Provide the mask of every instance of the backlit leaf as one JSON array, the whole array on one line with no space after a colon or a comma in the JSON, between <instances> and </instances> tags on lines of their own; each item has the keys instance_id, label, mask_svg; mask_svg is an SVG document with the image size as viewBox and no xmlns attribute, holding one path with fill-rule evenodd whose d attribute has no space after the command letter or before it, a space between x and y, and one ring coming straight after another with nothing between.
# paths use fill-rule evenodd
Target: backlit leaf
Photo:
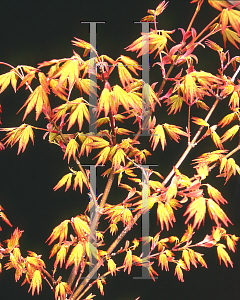
<instances>
[{"instance_id":1,"label":"backlit leaf","mask_svg":"<svg viewBox=\"0 0 240 300\"><path fill-rule=\"evenodd\" d=\"M39 85L28 98L25 102L21 109L27 106L24 114L23 119L23 121L26 117L33 109L35 106L36 116L36 121L42 111L45 115L46 114L49 112L50 108L50 106L47 94L44 89L41 85Z\"/></svg>"},{"instance_id":2,"label":"backlit leaf","mask_svg":"<svg viewBox=\"0 0 240 300\"><path fill-rule=\"evenodd\" d=\"M64 175L60 181L58 183L53 189L55 191L61 187L66 184L65 193L68 190L71 185L72 173L67 173L69 174Z\"/></svg>"},{"instance_id":3,"label":"backlit leaf","mask_svg":"<svg viewBox=\"0 0 240 300\"><path fill-rule=\"evenodd\" d=\"M60 282L56 285L55 290L55 300L65 300L67 295L71 293L71 289L67 283L65 282ZM89 299L93 299L91 298L90 298ZM89 298L85 298L87 299Z\"/></svg>"},{"instance_id":4,"label":"backlit leaf","mask_svg":"<svg viewBox=\"0 0 240 300\"><path fill-rule=\"evenodd\" d=\"M39 294L40 289L42 289L42 279L41 272L39 270L35 270L33 274L33 275L30 286L29 290L29 292L31 288L32 290L32 295L34 295L35 290L37 290L37 294Z\"/></svg>"},{"instance_id":5,"label":"backlit leaf","mask_svg":"<svg viewBox=\"0 0 240 300\"><path fill-rule=\"evenodd\" d=\"M75 160L76 156L76 151L78 150L78 146L79 146L75 139L71 139L67 145L63 159L68 155L68 165L71 157L72 155L74 160Z\"/></svg>"},{"instance_id":6,"label":"backlit leaf","mask_svg":"<svg viewBox=\"0 0 240 300\"><path fill-rule=\"evenodd\" d=\"M75 175L73 188L75 191L78 185L80 189L81 194L82 192L83 182L88 188L89 186L88 181L85 175L80 171L78 171L78 173L77 171Z\"/></svg>"},{"instance_id":7,"label":"backlit leaf","mask_svg":"<svg viewBox=\"0 0 240 300\"><path fill-rule=\"evenodd\" d=\"M221 244L218 244L217 248L217 252L219 260L220 265L222 259L225 264L227 268L229 263L233 268L233 264L228 254L224 248L225 248L225 245Z\"/></svg>"},{"instance_id":8,"label":"backlit leaf","mask_svg":"<svg viewBox=\"0 0 240 300\"><path fill-rule=\"evenodd\" d=\"M219 205L215 203L212 199L208 199L207 201L207 205L210 218L214 220L217 225L219 225L218 219L219 219L223 222L225 226L228 226L228 221L231 225L232 223L224 212L220 207Z\"/></svg>"},{"instance_id":9,"label":"backlit leaf","mask_svg":"<svg viewBox=\"0 0 240 300\"><path fill-rule=\"evenodd\" d=\"M79 266L83 258L84 251L83 247L81 243L78 243L72 250L67 261L66 265L66 269L71 265L74 263L75 267L75 272L77 272Z\"/></svg>"},{"instance_id":10,"label":"backlit leaf","mask_svg":"<svg viewBox=\"0 0 240 300\"><path fill-rule=\"evenodd\" d=\"M222 143L228 140L228 139L232 139L236 133L237 133L239 129L239 125L234 125L234 126L225 132L221 138L221 141Z\"/></svg>"},{"instance_id":11,"label":"backlit leaf","mask_svg":"<svg viewBox=\"0 0 240 300\"><path fill-rule=\"evenodd\" d=\"M49 240L49 245L54 242L58 237L59 239L59 244L61 244L64 240L66 241L68 233L68 223L71 221L69 220L64 220L64 221L59 224L59 225L55 227L53 231L49 237L46 242Z\"/></svg>"},{"instance_id":12,"label":"backlit leaf","mask_svg":"<svg viewBox=\"0 0 240 300\"><path fill-rule=\"evenodd\" d=\"M194 216L193 230L198 224L198 228L197 228L198 230L202 222L204 222L206 211L206 199L202 197L198 197L189 204L183 216L189 214L185 222L186 225L193 216Z\"/></svg>"}]
</instances>

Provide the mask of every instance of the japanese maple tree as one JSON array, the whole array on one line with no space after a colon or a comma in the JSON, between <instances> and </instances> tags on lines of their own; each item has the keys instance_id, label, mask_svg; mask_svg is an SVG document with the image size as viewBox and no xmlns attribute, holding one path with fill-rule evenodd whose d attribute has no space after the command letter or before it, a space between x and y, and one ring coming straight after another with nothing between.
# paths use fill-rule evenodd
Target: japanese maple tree
<instances>
[{"instance_id":1,"label":"japanese maple tree","mask_svg":"<svg viewBox=\"0 0 240 300\"><path fill-rule=\"evenodd\" d=\"M198 33L194 27L194 21L199 12L204 0L193 0L196 9L187 28L169 31L157 27L157 18L167 9L167 1L162 1L155 9L150 9L141 22L152 22L149 32L143 32L125 51L137 52L137 57L147 56L153 53L155 61L152 67L159 68L159 82L150 83L140 78L140 73L149 72L126 54L115 59L97 52L93 45L76 37L72 42L74 46L85 49L83 55L73 51L73 57L46 61L36 67L21 65L14 67L6 63L0 63L9 67L10 71L0 76L0 94L11 84L15 92L25 86L29 91L29 96L20 110L23 115L22 123L19 127L1 128L6 134L0 145L1 150L18 144L17 154L24 152L30 139L34 144L34 131L42 130L44 141L58 145L57 151L62 151L64 163L69 165L69 172L59 179L53 189L78 190L89 195L85 210L80 214L63 221L54 228L47 241L52 247L49 258L55 257L53 271L48 271L41 255L30 250L27 255L21 252L20 241L23 231L16 227L9 239L0 243L0 258L5 269L15 269L15 280L28 284L32 295L41 291L45 279L53 292L53 298L75 300L95 298L90 289L95 283L103 296L108 276L115 276L119 270L130 274L133 266L143 268L154 280L160 270L169 271L172 265L179 280L184 282L183 273L190 270L190 265L208 267L200 248L216 248L219 262L234 267L228 252L235 252L238 238L234 233L228 233L227 226L232 223L222 208L228 203L209 178L209 173L216 168L219 177L224 177L226 184L231 176L240 174L240 169L233 157L240 149L240 111L239 107L240 83L236 66L240 61L240 56L231 57L230 53L210 38L216 35L222 35L224 48L229 40L237 49L240 42L240 11L236 10L237 2L233 5L225 1L207 1L219 12L218 16ZM163 178L161 166L151 168L148 159L167 148L168 137L178 143L181 138L186 142L185 150L178 161L169 160L169 174ZM198 58L193 52L200 47L209 47L220 61L216 74L197 69ZM92 185L91 168L84 166L86 157L91 157L95 166L102 165L105 188L103 194L97 194ZM146 236L134 231L142 218L142 227L150 231L146 220L151 219L152 212L156 212L158 233ZM125 190L124 196L118 204L112 204L109 195L113 181L117 181L119 190ZM203 153L192 161L188 155L194 147L201 149L202 141L210 140L209 149L214 145L215 150ZM174 211L179 211L185 219L181 236L172 235L177 218ZM220 101L225 105L225 116L212 124L211 120ZM45 127L39 127L26 123L28 116L35 110L36 122L41 116L45 121ZM167 106L167 118L173 121L172 115L179 115L174 124L162 123L158 111ZM206 214L212 221L212 228L202 228L206 231L204 239L198 239L197 232L203 226ZM190 174L183 173L181 166L183 162L190 165ZM119 83L111 84L111 75L118 71ZM11 227L10 222L0 206L0 217ZM131 230L136 238L129 241L127 234ZM180 126L179 120L186 120L186 130ZM96 126L95 132L90 131L88 124ZM237 145L232 140L237 134L239 141ZM232 71L232 77L225 75L227 69ZM111 242L104 240L110 232ZM209 99L214 99L214 103L209 107ZM183 107L187 113L182 114ZM223 144L227 141L227 149Z\"/></svg>"}]
</instances>

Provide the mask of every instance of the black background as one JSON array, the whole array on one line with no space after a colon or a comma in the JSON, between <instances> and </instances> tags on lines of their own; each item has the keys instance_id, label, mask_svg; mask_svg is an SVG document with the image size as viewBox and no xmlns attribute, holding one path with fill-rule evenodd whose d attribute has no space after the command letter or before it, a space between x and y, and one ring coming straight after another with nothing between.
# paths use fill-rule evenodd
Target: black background
<instances>
[{"instance_id":1,"label":"black background","mask_svg":"<svg viewBox=\"0 0 240 300\"><path fill-rule=\"evenodd\" d=\"M136 58L135 54L127 52L123 49L140 36L140 24L133 24L147 14L147 8L155 8L159 1L109 1L78 1L44 0L42 1L1 1L0 36L1 45L0 52L0 60L15 65L24 64L36 67L42 61L72 56L72 49L82 54L81 50L71 45L71 41L75 36L89 42L89 24L80 24L80 21L104 21L107 23L97 25L97 47L99 54L106 54L115 59L121 54ZM50 271L55 260L47 261L51 248L45 242L54 227L64 220L83 212L88 200L85 196L70 190L66 194L62 188L54 193L53 188L62 176L68 172L67 162L62 160L63 154L59 147L42 140L42 134L37 132L34 147L29 143L24 153L17 155L17 145L0 153L0 204L5 208L5 212L13 224L13 228L19 227L24 233L20 240L22 254L27 256L27 249L42 255ZM133 280L133 276L141 276L134 268L130 276L122 272L115 277L108 277L105 289L105 299L134 299L139 296L143 299L170 299L174 298L195 299L238 299L240 262L238 253L230 253L235 268L227 268L223 265L219 266L216 249L198 249L199 252L205 253L208 269L192 267L191 272L184 272L185 283L180 283L174 275L174 269L170 267L170 272L158 270L159 276L155 283L150 280ZM169 30L180 27L186 29L196 6L190 5L188 0L170 0L168 7L158 20L158 28ZM239 213L239 178L234 177L224 186L224 179L216 179L214 172L210 177L212 185L221 189L222 194L230 202L225 210L235 226L229 228L229 232L239 235L240 230ZM44 281L42 293L33 297L27 293L29 286L20 287L21 281L14 284L14 271L4 271L0 276L0 287L1 299L53 299L54 295ZM2 127L20 126L23 113L16 114L30 93L22 88L16 95L9 87L0 97L3 109L2 120ZM150 159L150 163L159 163L161 167L160 172L166 176L186 147L186 140L177 144L168 140L169 147L164 153L159 149L156 157ZM198 48L195 53L200 58L196 69L215 72L219 66L217 56L207 49ZM205 2L201 13L194 25L198 32L218 13ZM181 219L169 234L181 236L186 229ZM190 155L190 159L213 147L212 142L207 140L199 153L194 149ZM110 203L122 199L115 187L110 193ZM161 71L155 67L150 82L161 81ZM11 230L3 223L3 232L0 233L1 241L9 237ZM212 224L207 217L205 227L198 235L204 237ZM104 181L98 175L98 194L104 190ZM185 164L179 170L190 174L194 171ZM26 118L26 123L35 124L33 112ZM150 225L154 235L159 229L155 223ZM182 36L177 30L173 38L178 42ZM93 288L92 292L97 295L95 299L101 299L98 289ZM8 70L5 66L0 66L0 74ZM228 44L234 56L239 53ZM167 122L177 124L175 116ZM220 105L217 117L224 113ZM239 153L233 157L239 163ZM162 114L163 122L167 121L166 115ZM199 116L206 114L198 110ZM210 98L208 106L214 102ZM234 148L238 140L233 140ZM40 123L45 124L43 119Z\"/></svg>"}]
</instances>

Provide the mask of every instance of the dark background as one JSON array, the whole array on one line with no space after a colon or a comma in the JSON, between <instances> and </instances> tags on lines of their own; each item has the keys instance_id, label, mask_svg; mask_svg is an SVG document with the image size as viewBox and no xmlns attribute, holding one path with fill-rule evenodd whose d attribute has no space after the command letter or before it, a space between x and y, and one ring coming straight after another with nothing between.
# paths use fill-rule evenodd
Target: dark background
<instances>
[{"instance_id":1,"label":"dark background","mask_svg":"<svg viewBox=\"0 0 240 300\"><path fill-rule=\"evenodd\" d=\"M80 24L80 21L104 21L107 23L97 25L97 47L99 54L106 54L115 59L121 54L136 58L135 54L127 52L123 49L140 36L141 24L133 24L147 14L147 8L155 9L159 1L140 1L136 0L122 1L79 1L43 0L41 1L1 1L0 36L1 45L0 52L0 60L15 65L24 64L36 67L38 63L55 58L71 57L73 49L82 55L82 50L70 45L74 36L89 42L89 24ZM63 154L59 147L42 140L42 133L35 132L35 147L30 142L25 151L17 156L17 145L0 153L0 202L13 225L13 228L19 227L24 233L20 240L22 255L27 256L27 249L42 255L50 272L54 260L47 261L51 248L45 242L54 227L64 220L83 212L88 200L85 196L71 190L65 193L63 188L54 193L53 188L62 176L68 172L67 161L62 160ZM223 265L219 266L215 247L214 249L198 249L199 252L206 253L205 257L209 269L191 267L191 272L184 272L185 283L180 283L174 275L173 265L169 272L158 270L159 276L155 283L150 280L133 280L133 276L142 275L135 268L129 277L124 272L115 277L108 277L105 289L105 299L134 299L139 296L143 299L170 299L174 298L195 299L238 299L240 262L239 252L229 253L234 263L234 268L227 268ZM180 27L186 29L196 5L190 5L188 0L170 0L168 7L158 20L158 28L169 30ZM225 210L235 226L228 229L230 233L240 234L239 209L239 177L234 177L225 186L223 178L216 180L214 171L210 178L212 185L220 189L223 195L229 202ZM53 294L44 281L42 293L33 297L27 293L29 286L20 287L22 280L14 284L14 271L4 271L0 276L0 287L1 299L53 299ZM3 109L2 120L2 127L20 126L24 112L15 115L30 93L22 88L16 95L9 87L0 97ZM168 140L169 147L164 153L159 149L156 157L150 159L150 163L159 163L161 167L160 172L166 176L186 147L186 140L177 144ZM217 55L207 49L198 48L195 53L200 58L196 69L216 72L219 67ZM202 11L196 21L195 26L198 32L218 13L205 2ZM181 236L186 230L181 219L169 234ZM153 73L150 77L151 83L155 81L161 82L161 71L155 67ZM207 140L199 153L194 149L190 156L190 160L202 153L212 142ZM1 222L4 231L0 233L1 241L9 237L11 230ZM122 198L116 188L111 191L110 203ZM198 236L205 235L212 224L207 216L205 226ZM104 181L98 175L98 194L104 190ZM194 171L186 165L181 166L180 171L191 175ZM26 123L35 124L33 111L26 119ZM159 229L156 224L151 225L152 234L158 233ZM173 38L178 42L182 36L177 30ZM94 299L101 299L99 291L94 288L91 293L98 295ZM9 70L4 66L0 66L0 74ZM220 104L217 117L224 113ZM228 45L233 55L239 52ZM168 123L178 124L175 117ZM233 157L239 163L239 153ZM161 112L164 123L167 116ZM199 115L205 116L205 112L198 111ZM238 140L233 140L233 148ZM42 118L39 124L45 124ZM215 40L222 44L221 39ZM213 103L210 98L208 105Z\"/></svg>"}]
</instances>

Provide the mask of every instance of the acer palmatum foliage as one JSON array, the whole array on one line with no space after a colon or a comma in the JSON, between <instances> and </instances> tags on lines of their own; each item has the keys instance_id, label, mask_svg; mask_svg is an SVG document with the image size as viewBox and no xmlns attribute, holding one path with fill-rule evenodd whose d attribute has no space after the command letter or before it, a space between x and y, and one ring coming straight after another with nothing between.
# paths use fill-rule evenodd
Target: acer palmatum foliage
<instances>
[{"instance_id":1,"label":"acer palmatum foliage","mask_svg":"<svg viewBox=\"0 0 240 300\"><path fill-rule=\"evenodd\" d=\"M234 160L234 154L240 150L240 142L236 145L229 143L227 150L223 144L239 133L240 112L239 107L240 84L234 73L240 57L232 57L220 46L211 40L211 36L222 34L224 47L229 40L236 48L240 40L240 13L226 1L208 1L210 5L219 11L219 15L204 28L196 31L194 21L204 0L193 0L196 10L187 29L181 29L181 39L174 38L175 32L157 28L156 18L168 7L164 0L154 9L150 9L141 22L154 22L153 27L149 33L143 33L125 50L138 53L137 57L154 53L155 62L162 74L158 83L149 83L139 79L139 73L142 69L138 62L125 55L115 58L99 54L89 43L78 38L73 39L73 45L84 49L83 58L75 50L72 57L42 62L36 67L21 65L14 67L9 65L10 72L0 75L0 89L1 93L11 84L15 92L24 85L29 91L29 96L23 106L23 123L35 109L36 121L43 116L47 124L44 129L24 123L18 127L0 128L7 133L0 146L3 151L6 146L18 144L18 154L24 152L30 138L34 143L34 130L44 130L44 140L58 145L68 163L74 164L52 189L72 188L83 193L88 189L90 200L82 214L63 221L54 228L47 242L53 246L49 257L55 257L53 271L47 271L42 256L30 251L26 257L21 253L19 240L23 232L16 228L9 239L0 245L0 260L10 259L4 264L5 269L15 268L15 281L22 280L29 285L29 291L39 293L42 288L42 281L46 280L53 291L55 299L93 299L90 289L95 283L103 296L108 276L114 276L121 270L130 274L133 266L147 268L151 277L158 276L157 269L168 271L171 264L175 266L175 273L180 281L184 281L183 273L190 270L190 265L207 267L200 247L216 247L219 261L232 267L233 263L228 253L236 250L237 236L227 232L227 226L232 223L222 208L227 202L218 189L207 180L211 169L218 169L218 177L223 177L228 181L232 175L240 174L240 168ZM171 172L164 178L159 170L144 167L148 162L148 156L166 148L168 137L178 143L181 138L186 141L186 149L177 162L169 161ZM159 232L153 236L137 236L131 241L127 241L127 233L134 230L141 216L156 209ZM220 68L215 74L198 70L195 66L198 59L194 53L196 48L204 45L208 47L220 58ZM89 169L81 166L85 156L92 156L95 166L103 164L106 186L103 194L96 196L91 185ZM195 147L200 147L204 139L212 140L216 149L193 159L195 175L191 176L181 173L181 163L187 160L189 152ZM182 107L187 107L188 113L185 130L177 124L161 123L157 113L158 107L168 107L168 114L181 114ZM176 221L175 210L180 210L185 218L186 227L182 236L166 235ZM117 181L119 189L126 189L126 197L117 204L111 204L108 198L113 180ZM192 241L193 235L203 224L207 213L211 217L212 224L203 240ZM226 115L213 124L211 118L220 100L226 104ZM95 115L98 133L85 131L86 123L90 123L91 110ZM148 135L151 151L144 148L141 134L145 131ZM110 82L111 74L117 70L120 82L112 86ZM149 245L149 253L144 256L135 253L143 245ZM62 100L62 104L56 107L49 99L50 93ZM112 236L111 246L104 245L104 235L109 231ZM196 106L205 111L204 119L191 111ZM12 226L4 213L0 205L0 215L3 221ZM104 230L97 230L104 218L109 221ZM94 94L97 98L96 106L88 101ZM225 75L225 70L233 67L231 78ZM134 126L130 125L129 120L138 125L137 132L132 132ZM226 126L227 130L220 136L217 130ZM37 88L32 89L32 80L38 80ZM118 255L123 257L121 265L115 261ZM99 86L90 78L90 74L96 76ZM77 99L73 95L73 89L80 90ZM95 54L95 58L87 59L90 50ZM121 240L125 240L125 247L118 247ZM55 279L56 269L63 275ZM215 100L213 105L209 107L209 98ZM108 272L101 271L102 266L107 266ZM87 276L89 265L93 265L92 270ZM91 280L96 272L100 273L96 279ZM63 269L73 268L70 274ZM97 155L92 155L92 150L98 151ZM95 212L90 220L90 210ZM177 75L171 77L174 68Z\"/></svg>"}]
</instances>

